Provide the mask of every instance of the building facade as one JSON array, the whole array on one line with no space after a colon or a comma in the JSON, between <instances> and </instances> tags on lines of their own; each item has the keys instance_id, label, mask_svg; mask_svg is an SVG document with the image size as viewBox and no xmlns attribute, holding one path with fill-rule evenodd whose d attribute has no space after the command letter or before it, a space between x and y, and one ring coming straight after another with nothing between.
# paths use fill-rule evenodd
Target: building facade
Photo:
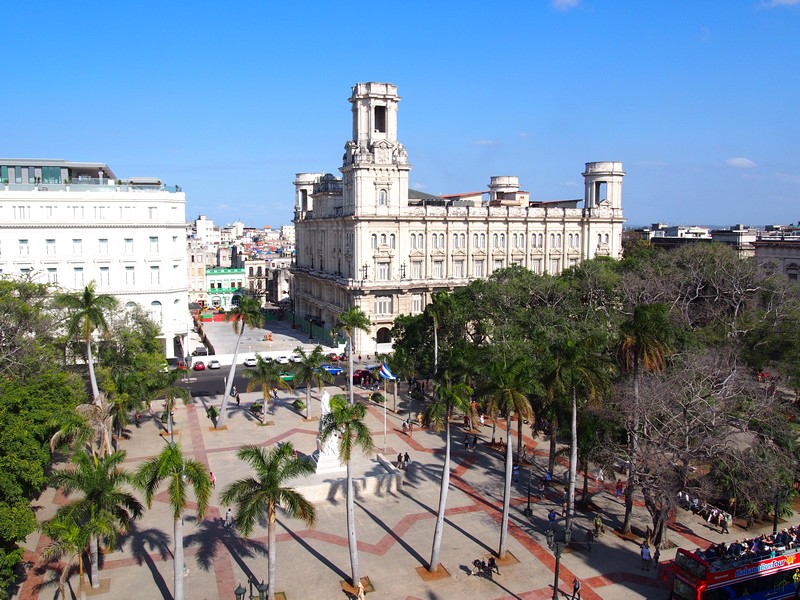
<instances>
[{"instance_id":1,"label":"building facade","mask_svg":"<svg viewBox=\"0 0 800 600\"><path fill-rule=\"evenodd\" d=\"M331 327L339 314L356 305L370 317L371 332L356 336L355 348L388 350L391 342L389 331L396 316L422 312L434 292L454 289L516 263L535 272L555 274L598 255L621 257L622 245L622 164L618 162L586 163L584 199L552 202L533 202L514 176L491 177L488 191L437 197L408 189L409 165L407 149L398 141L398 96L396 86L386 83L362 83L352 87L352 138L345 145L341 177L320 173L297 173L295 211L296 257L292 303L296 312Z\"/></svg>"},{"instance_id":2,"label":"building facade","mask_svg":"<svg viewBox=\"0 0 800 600\"><path fill-rule=\"evenodd\" d=\"M191 322L187 311L188 301L185 194L176 187L170 188L153 178L118 179L107 165L100 163L79 163L60 160L34 160L0 159L0 276L27 276L36 281L53 283L65 290L79 290L93 280L99 293L114 295L124 307L141 306L161 328L161 338L166 358L184 354Z\"/></svg>"},{"instance_id":3,"label":"building facade","mask_svg":"<svg viewBox=\"0 0 800 600\"><path fill-rule=\"evenodd\" d=\"M245 289L246 276L244 268L227 268L219 267L206 270L206 280L208 287L207 295L208 297L208 306L212 308L221 308L227 311L238 305Z\"/></svg>"}]
</instances>

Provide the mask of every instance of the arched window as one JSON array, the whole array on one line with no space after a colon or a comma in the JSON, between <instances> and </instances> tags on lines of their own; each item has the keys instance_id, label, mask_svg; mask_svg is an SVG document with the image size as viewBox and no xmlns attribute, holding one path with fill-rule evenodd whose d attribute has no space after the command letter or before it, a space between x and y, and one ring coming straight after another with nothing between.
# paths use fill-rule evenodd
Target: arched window
<instances>
[{"instance_id":1,"label":"arched window","mask_svg":"<svg viewBox=\"0 0 800 600\"><path fill-rule=\"evenodd\" d=\"M479 242L478 234L473 234L472 243L473 248L477 248L478 246L478 240Z\"/></svg>"},{"instance_id":2,"label":"arched window","mask_svg":"<svg viewBox=\"0 0 800 600\"><path fill-rule=\"evenodd\" d=\"M598 240L597 238L598 245L602 244L602 234L598 234Z\"/></svg>"},{"instance_id":3,"label":"arched window","mask_svg":"<svg viewBox=\"0 0 800 600\"><path fill-rule=\"evenodd\" d=\"M539 233L538 236L538 247L543 247L544 243L544 238L542 233Z\"/></svg>"},{"instance_id":4,"label":"arched window","mask_svg":"<svg viewBox=\"0 0 800 600\"><path fill-rule=\"evenodd\" d=\"M376 249L377 247L377 236L376 234L372 234L371 237L371 247L372 249Z\"/></svg>"},{"instance_id":5,"label":"arched window","mask_svg":"<svg viewBox=\"0 0 800 600\"><path fill-rule=\"evenodd\" d=\"M462 249L466 247L466 236L463 232L461 235L460 233L460 246Z\"/></svg>"},{"instance_id":6,"label":"arched window","mask_svg":"<svg viewBox=\"0 0 800 600\"><path fill-rule=\"evenodd\" d=\"M160 325L162 322L162 306L161 302L157 301L153 301L150 306L150 317L155 323Z\"/></svg>"},{"instance_id":7,"label":"arched window","mask_svg":"<svg viewBox=\"0 0 800 600\"><path fill-rule=\"evenodd\" d=\"M410 237L410 245L411 249L416 249L417 245L416 244L416 235L412 233Z\"/></svg>"},{"instance_id":8,"label":"arched window","mask_svg":"<svg viewBox=\"0 0 800 600\"><path fill-rule=\"evenodd\" d=\"M562 247L562 237L560 233L556 235L556 248L561 249Z\"/></svg>"},{"instance_id":9,"label":"arched window","mask_svg":"<svg viewBox=\"0 0 800 600\"><path fill-rule=\"evenodd\" d=\"M480 237L480 246L481 248L485 248L486 246L486 236L485 234L481 234Z\"/></svg>"},{"instance_id":10,"label":"arched window","mask_svg":"<svg viewBox=\"0 0 800 600\"><path fill-rule=\"evenodd\" d=\"M384 233L380 235L380 244L382 245L386 245L387 239L386 234Z\"/></svg>"},{"instance_id":11,"label":"arched window","mask_svg":"<svg viewBox=\"0 0 800 600\"><path fill-rule=\"evenodd\" d=\"M607 232L605 235L605 242L608 246L609 242L609 235Z\"/></svg>"},{"instance_id":12,"label":"arched window","mask_svg":"<svg viewBox=\"0 0 800 600\"><path fill-rule=\"evenodd\" d=\"M431 237L431 247L435 249L436 248L438 248L438 238L437 234L433 233Z\"/></svg>"},{"instance_id":13,"label":"arched window","mask_svg":"<svg viewBox=\"0 0 800 600\"><path fill-rule=\"evenodd\" d=\"M458 234L454 233L452 235L452 247L455 248L453 249L458 248Z\"/></svg>"},{"instance_id":14,"label":"arched window","mask_svg":"<svg viewBox=\"0 0 800 600\"><path fill-rule=\"evenodd\" d=\"M555 234L551 233L550 236L550 241L549 243L551 248L555 247Z\"/></svg>"},{"instance_id":15,"label":"arched window","mask_svg":"<svg viewBox=\"0 0 800 600\"><path fill-rule=\"evenodd\" d=\"M390 248L395 249L396 245L396 238L395 234L391 234L390 237Z\"/></svg>"},{"instance_id":16,"label":"arched window","mask_svg":"<svg viewBox=\"0 0 800 600\"><path fill-rule=\"evenodd\" d=\"M506 244L506 240L505 235L506 234L502 233L500 235L500 246L501 248L505 248Z\"/></svg>"},{"instance_id":17,"label":"arched window","mask_svg":"<svg viewBox=\"0 0 800 600\"><path fill-rule=\"evenodd\" d=\"M388 198L387 191L383 189L382 188L379 192L378 197L378 204L384 206L388 204Z\"/></svg>"},{"instance_id":18,"label":"arched window","mask_svg":"<svg viewBox=\"0 0 800 600\"><path fill-rule=\"evenodd\" d=\"M570 248L570 250L573 246L573 236L570 232L570 234L568 234L568 248Z\"/></svg>"},{"instance_id":19,"label":"arched window","mask_svg":"<svg viewBox=\"0 0 800 600\"><path fill-rule=\"evenodd\" d=\"M492 246L493 248L497 248L498 247L499 239L497 234L493 234L492 239Z\"/></svg>"},{"instance_id":20,"label":"arched window","mask_svg":"<svg viewBox=\"0 0 800 600\"><path fill-rule=\"evenodd\" d=\"M580 247L579 234L575 233L577 234L574 234L574 248L576 248L576 249Z\"/></svg>"}]
</instances>

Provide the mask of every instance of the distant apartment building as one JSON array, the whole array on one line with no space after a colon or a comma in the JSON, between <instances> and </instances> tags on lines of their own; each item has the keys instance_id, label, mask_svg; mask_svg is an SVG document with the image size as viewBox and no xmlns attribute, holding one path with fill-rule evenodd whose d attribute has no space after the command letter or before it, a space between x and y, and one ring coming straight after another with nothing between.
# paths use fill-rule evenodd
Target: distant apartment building
<instances>
[{"instance_id":1,"label":"distant apartment building","mask_svg":"<svg viewBox=\"0 0 800 600\"><path fill-rule=\"evenodd\" d=\"M176 187L168 187L155 177L119 179L106 164L45 159L0 159L0 276L27 276L34 280L56 284L62 289L76 291L94 280L98 293L114 295L124 307L141 306L161 328L161 339L165 356L185 355L189 328L185 202L185 194Z\"/></svg>"},{"instance_id":2,"label":"distant apartment building","mask_svg":"<svg viewBox=\"0 0 800 600\"><path fill-rule=\"evenodd\" d=\"M221 308L226 311L239 304L240 299L245 290L245 272L244 268L212 268L206 270L207 293L208 301L207 306L213 308Z\"/></svg>"},{"instance_id":3,"label":"distant apartment building","mask_svg":"<svg viewBox=\"0 0 800 600\"><path fill-rule=\"evenodd\" d=\"M767 227L765 231L759 233L758 239L753 242L755 257L756 261L760 264L771 267L782 273L792 282L800 285L800 227L771 225Z\"/></svg>"},{"instance_id":4,"label":"distant apartment building","mask_svg":"<svg viewBox=\"0 0 800 600\"><path fill-rule=\"evenodd\" d=\"M396 86L386 83L360 83L352 88L352 139L346 142L340 177L322 173L297 173L295 180L295 234L296 256L291 304L310 323L330 329L339 314L352 307L360 307L370 319L370 332L356 334L355 349L391 343L390 329L397 315L420 313L438 290L453 290L508 266L518 265L539 273L557 274L594 256L622 256L622 163L609 161L585 163L584 198L549 202L533 200L514 176L491 176L488 190L437 197L410 189L408 153L398 139L398 107L400 100Z\"/></svg>"}]
</instances>

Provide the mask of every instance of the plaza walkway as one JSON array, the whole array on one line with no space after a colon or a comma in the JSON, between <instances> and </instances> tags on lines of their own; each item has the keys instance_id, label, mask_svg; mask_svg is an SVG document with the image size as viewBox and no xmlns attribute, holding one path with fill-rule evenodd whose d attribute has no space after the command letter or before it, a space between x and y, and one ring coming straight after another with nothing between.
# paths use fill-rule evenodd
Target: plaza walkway
<instances>
[{"instance_id":1,"label":"plaza walkway","mask_svg":"<svg viewBox=\"0 0 800 600\"><path fill-rule=\"evenodd\" d=\"M462 425L453 425L452 479L440 560L450 576L430 581L421 575L430 557L444 447L442 434L415 429L412 437L402 432L402 419L415 416L422 407L411 403L404 392L396 414L390 410L384 451L384 410L369 402L368 421L377 448L389 458L408 452L411 459L401 492L362 496L356 499L357 530L361 575L368 577L373 588L366 597L391 599L512 598L535 600L551 598L555 560L546 543L547 513L552 507L560 511L561 496L555 489L542 500L533 496L531 518L522 513L527 503L527 470L514 485L508 547L511 555L493 581L468 575L473 559L490 556L498 548L502 501L502 455L486 446L493 434L489 423L478 431L478 448L466 450ZM240 408L233 402L224 431L213 430L203 404L222 400L210 396L176 410L176 436L186 454L207 464L218 480L206 519L198 523L191 509L185 520L186 598L202 600L233 600L237 583L267 579L265 522L247 540L223 526L222 518L228 507L220 504L219 494L231 482L248 474L248 467L236 459L235 452L243 444L269 445L290 440L300 453L311 454L316 447L317 420L306 421L291 406L294 396L283 391L263 425L245 409L261 394L243 394ZM612 532L620 523L625 508L614 496L610 474L603 492L592 479L593 501L602 511L607 531L589 552L582 548L565 552L561 561L560 597L570 597L574 575L583 580L583 599L668 598L670 588L657 571L642 572L638 551L641 538L626 540ZM347 598L340 586L350 571L343 500L317 503L318 522L314 530L279 515L277 558L277 588L290 600ZM171 518L163 489L134 530L120 540L119 548L104 554L101 575L104 580L98 598L157 600L172 598ZM158 422L148 417L120 445L127 453L126 466L132 470L166 444ZM689 513L681 513L682 523L669 533L673 543L689 547L723 539L715 530ZM17 597L23 600L55 598L57 572L32 568ZM532 470L534 488L546 465L547 442L524 437L535 458ZM36 502L39 519L49 518L67 499L50 489ZM27 541L26 559L34 563L48 541L35 533ZM578 512L574 538L581 541L595 514ZM635 526L641 532L649 522L645 511L639 506ZM318 392L313 390L312 418L319 415ZM560 480L566 465L560 464L554 476ZM672 559L674 551L662 553L662 563ZM78 578L75 574L70 582L77 595ZM728 540L738 536L734 526ZM498 425L497 436L505 435Z\"/></svg>"}]
</instances>

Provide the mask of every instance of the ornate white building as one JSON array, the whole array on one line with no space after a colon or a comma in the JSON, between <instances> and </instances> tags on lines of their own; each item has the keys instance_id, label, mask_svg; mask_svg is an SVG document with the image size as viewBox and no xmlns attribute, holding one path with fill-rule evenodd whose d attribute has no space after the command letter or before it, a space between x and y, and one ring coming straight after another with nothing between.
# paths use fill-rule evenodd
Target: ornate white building
<instances>
[{"instance_id":1,"label":"ornate white building","mask_svg":"<svg viewBox=\"0 0 800 600\"><path fill-rule=\"evenodd\" d=\"M514 176L491 177L488 191L437 197L408 189L409 156L398 138L398 97L396 85L375 82L358 84L352 88L353 134L345 146L340 178L330 174L298 173L295 180L296 195L295 220L297 254L293 298L297 313L323 321L326 328L332 327L338 315L356 305L371 318L371 333L356 336L355 350L366 353L391 342L389 331L396 316L422 312L435 291L453 290L515 263L539 273L556 274L598 254L620 258L622 250L622 180L625 174L619 161L586 163L584 199L549 202L532 201Z\"/></svg>"},{"instance_id":2,"label":"ornate white building","mask_svg":"<svg viewBox=\"0 0 800 600\"><path fill-rule=\"evenodd\" d=\"M168 188L155 178L133 178L120 181L104 163L80 163L57 160L0 158L0 276L28 276L35 280L56 284L66 290L78 290L95 280L98 293L115 295L123 306L140 305L160 327L165 357L175 357L176 351L184 353L191 323L188 313L188 299L185 194L176 187Z\"/></svg>"}]
</instances>

